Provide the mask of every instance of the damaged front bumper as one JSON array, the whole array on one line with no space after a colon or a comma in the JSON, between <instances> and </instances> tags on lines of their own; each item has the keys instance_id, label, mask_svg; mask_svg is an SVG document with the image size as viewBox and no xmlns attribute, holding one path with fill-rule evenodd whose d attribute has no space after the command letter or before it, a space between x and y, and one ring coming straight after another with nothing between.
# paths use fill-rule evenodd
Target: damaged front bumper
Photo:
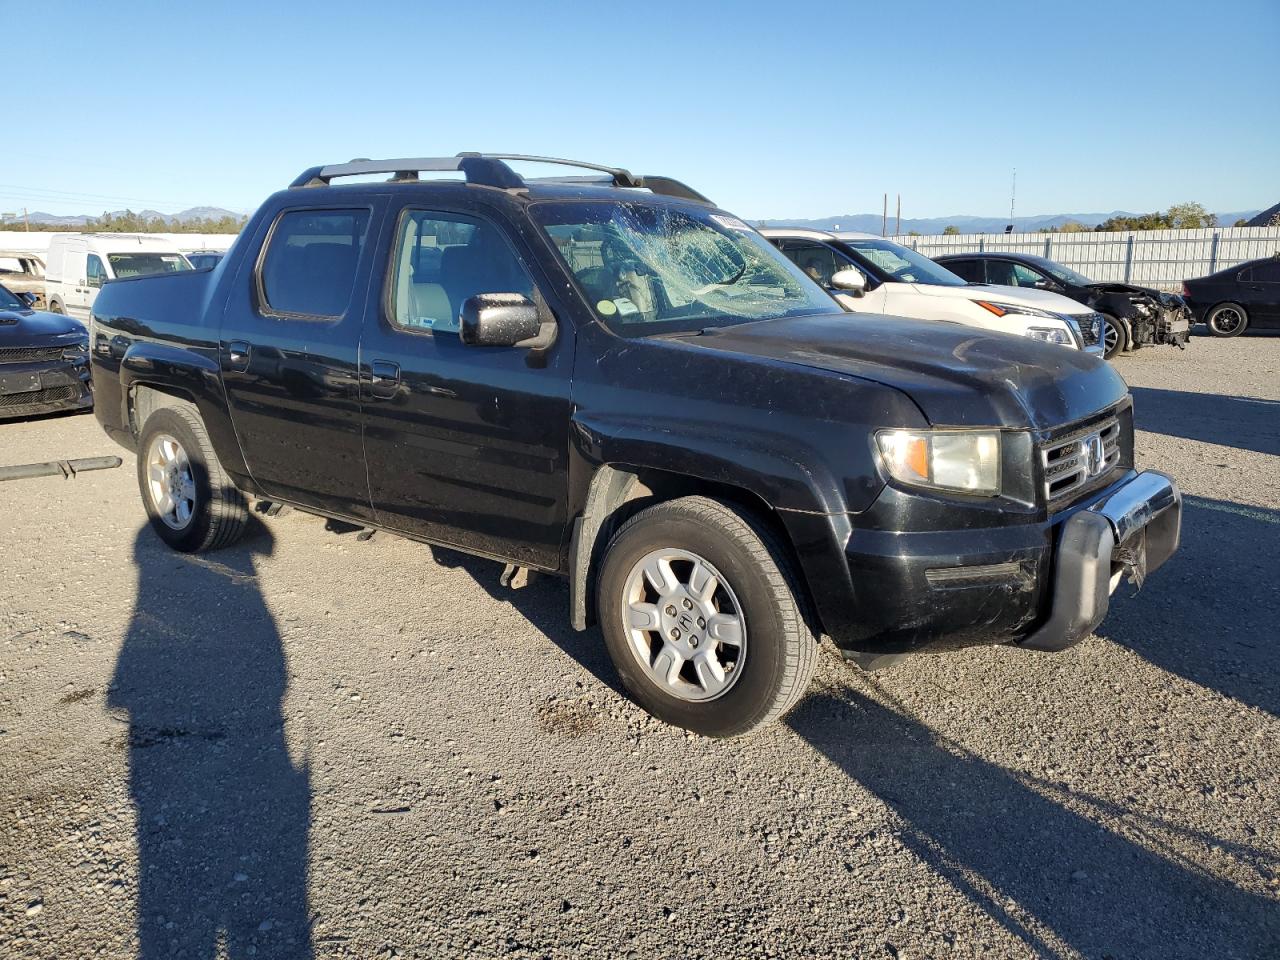
<instances>
[{"instance_id":1,"label":"damaged front bumper","mask_svg":"<svg viewBox=\"0 0 1280 960\"><path fill-rule=\"evenodd\" d=\"M1147 575L1160 567L1177 549L1180 538L1182 497L1173 479L1154 470L1140 474L1098 502L1072 515L1062 526L1056 548L1049 619L1017 645L1029 650L1060 651L1086 638L1102 621L1108 612L1110 595L1126 575L1139 588Z\"/></svg>"},{"instance_id":2,"label":"damaged front bumper","mask_svg":"<svg viewBox=\"0 0 1280 960\"><path fill-rule=\"evenodd\" d=\"M886 665L906 654L942 651L976 645L1010 644L1037 650L1061 650L1085 638L1106 616L1110 596L1126 574L1138 584L1166 561L1178 546L1181 521L1181 496L1173 479L1154 471L1129 473L1095 495L1043 521L1008 525L908 532L855 527L844 548L852 592L841 605L846 617L824 616L825 626L845 656L869 668Z\"/></svg>"}]
</instances>

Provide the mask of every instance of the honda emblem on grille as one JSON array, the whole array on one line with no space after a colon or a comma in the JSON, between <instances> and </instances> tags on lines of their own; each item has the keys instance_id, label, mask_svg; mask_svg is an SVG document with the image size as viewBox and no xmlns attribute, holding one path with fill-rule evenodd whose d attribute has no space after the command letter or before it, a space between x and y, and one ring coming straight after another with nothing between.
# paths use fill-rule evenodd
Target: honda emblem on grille
<instances>
[{"instance_id":1,"label":"honda emblem on grille","mask_svg":"<svg viewBox=\"0 0 1280 960\"><path fill-rule=\"evenodd\" d=\"M1104 442L1099 434L1095 433L1087 436L1080 441L1080 453L1084 460L1087 474L1090 478L1096 477L1102 473L1106 460Z\"/></svg>"}]
</instances>

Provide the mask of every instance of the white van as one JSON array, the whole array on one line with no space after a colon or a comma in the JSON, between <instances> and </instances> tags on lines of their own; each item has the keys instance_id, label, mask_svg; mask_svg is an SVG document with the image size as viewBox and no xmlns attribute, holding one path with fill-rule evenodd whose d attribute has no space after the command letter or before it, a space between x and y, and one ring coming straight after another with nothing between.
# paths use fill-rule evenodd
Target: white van
<instances>
[{"instance_id":1,"label":"white van","mask_svg":"<svg viewBox=\"0 0 1280 960\"><path fill-rule=\"evenodd\" d=\"M948 321L1035 338L1102 356L1103 316L1077 301L1045 290L969 283L935 262L895 242L869 234L779 228L761 230L763 235L817 282L847 310L913 318Z\"/></svg>"},{"instance_id":2,"label":"white van","mask_svg":"<svg viewBox=\"0 0 1280 960\"><path fill-rule=\"evenodd\" d=\"M112 279L194 269L171 241L160 238L134 234L55 235L51 240L46 257L45 276L46 301L51 312L66 314L81 320L88 320L92 305L103 282Z\"/></svg>"}]
</instances>

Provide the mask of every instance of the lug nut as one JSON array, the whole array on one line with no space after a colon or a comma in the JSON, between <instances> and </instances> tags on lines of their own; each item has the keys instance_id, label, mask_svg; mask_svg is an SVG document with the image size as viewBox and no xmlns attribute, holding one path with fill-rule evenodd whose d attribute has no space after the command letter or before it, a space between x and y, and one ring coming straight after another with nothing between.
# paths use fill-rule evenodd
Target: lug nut
<instances>
[{"instance_id":1,"label":"lug nut","mask_svg":"<svg viewBox=\"0 0 1280 960\"><path fill-rule=\"evenodd\" d=\"M671 632L671 637L675 640L679 640L681 636L681 631L677 628L673 628Z\"/></svg>"},{"instance_id":2,"label":"lug nut","mask_svg":"<svg viewBox=\"0 0 1280 960\"><path fill-rule=\"evenodd\" d=\"M692 609L692 602L687 598L683 600L683 606L687 609Z\"/></svg>"},{"instance_id":3,"label":"lug nut","mask_svg":"<svg viewBox=\"0 0 1280 960\"><path fill-rule=\"evenodd\" d=\"M706 626L706 622L704 618L699 617L697 620L698 627L704 629Z\"/></svg>"},{"instance_id":4,"label":"lug nut","mask_svg":"<svg viewBox=\"0 0 1280 960\"><path fill-rule=\"evenodd\" d=\"M674 605L668 605L665 609L665 613L669 616L675 616L677 612Z\"/></svg>"},{"instance_id":5,"label":"lug nut","mask_svg":"<svg viewBox=\"0 0 1280 960\"><path fill-rule=\"evenodd\" d=\"M691 636L689 641L689 645L695 649L699 644L699 640L697 636Z\"/></svg>"}]
</instances>

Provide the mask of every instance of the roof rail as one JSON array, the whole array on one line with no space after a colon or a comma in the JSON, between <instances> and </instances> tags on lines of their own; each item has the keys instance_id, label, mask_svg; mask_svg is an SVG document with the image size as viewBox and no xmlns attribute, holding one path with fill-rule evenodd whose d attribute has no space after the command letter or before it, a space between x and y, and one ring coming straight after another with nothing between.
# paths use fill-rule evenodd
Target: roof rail
<instances>
[{"instance_id":1,"label":"roof rail","mask_svg":"<svg viewBox=\"0 0 1280 960\"><path fill-rule=\"evenodd\" d=\"M335 178L383 173L392 173L391 182L415 182L421 172L462 172L467 183L506 189L524 189L529 183L514 171L506 161L529 162L561 165L603 173L608 177L568 177L536 178L540 182L561 183L609 183L616 187L648 189L654 193L711 204L709 199L678 180L661 176L637 176L624 169L558 158L518 154L461 153L453 157L388 159L384 160L356 159L347 163L308 168L290 184L290 188L326 186Z\"/></svg>"}]
</instances>

